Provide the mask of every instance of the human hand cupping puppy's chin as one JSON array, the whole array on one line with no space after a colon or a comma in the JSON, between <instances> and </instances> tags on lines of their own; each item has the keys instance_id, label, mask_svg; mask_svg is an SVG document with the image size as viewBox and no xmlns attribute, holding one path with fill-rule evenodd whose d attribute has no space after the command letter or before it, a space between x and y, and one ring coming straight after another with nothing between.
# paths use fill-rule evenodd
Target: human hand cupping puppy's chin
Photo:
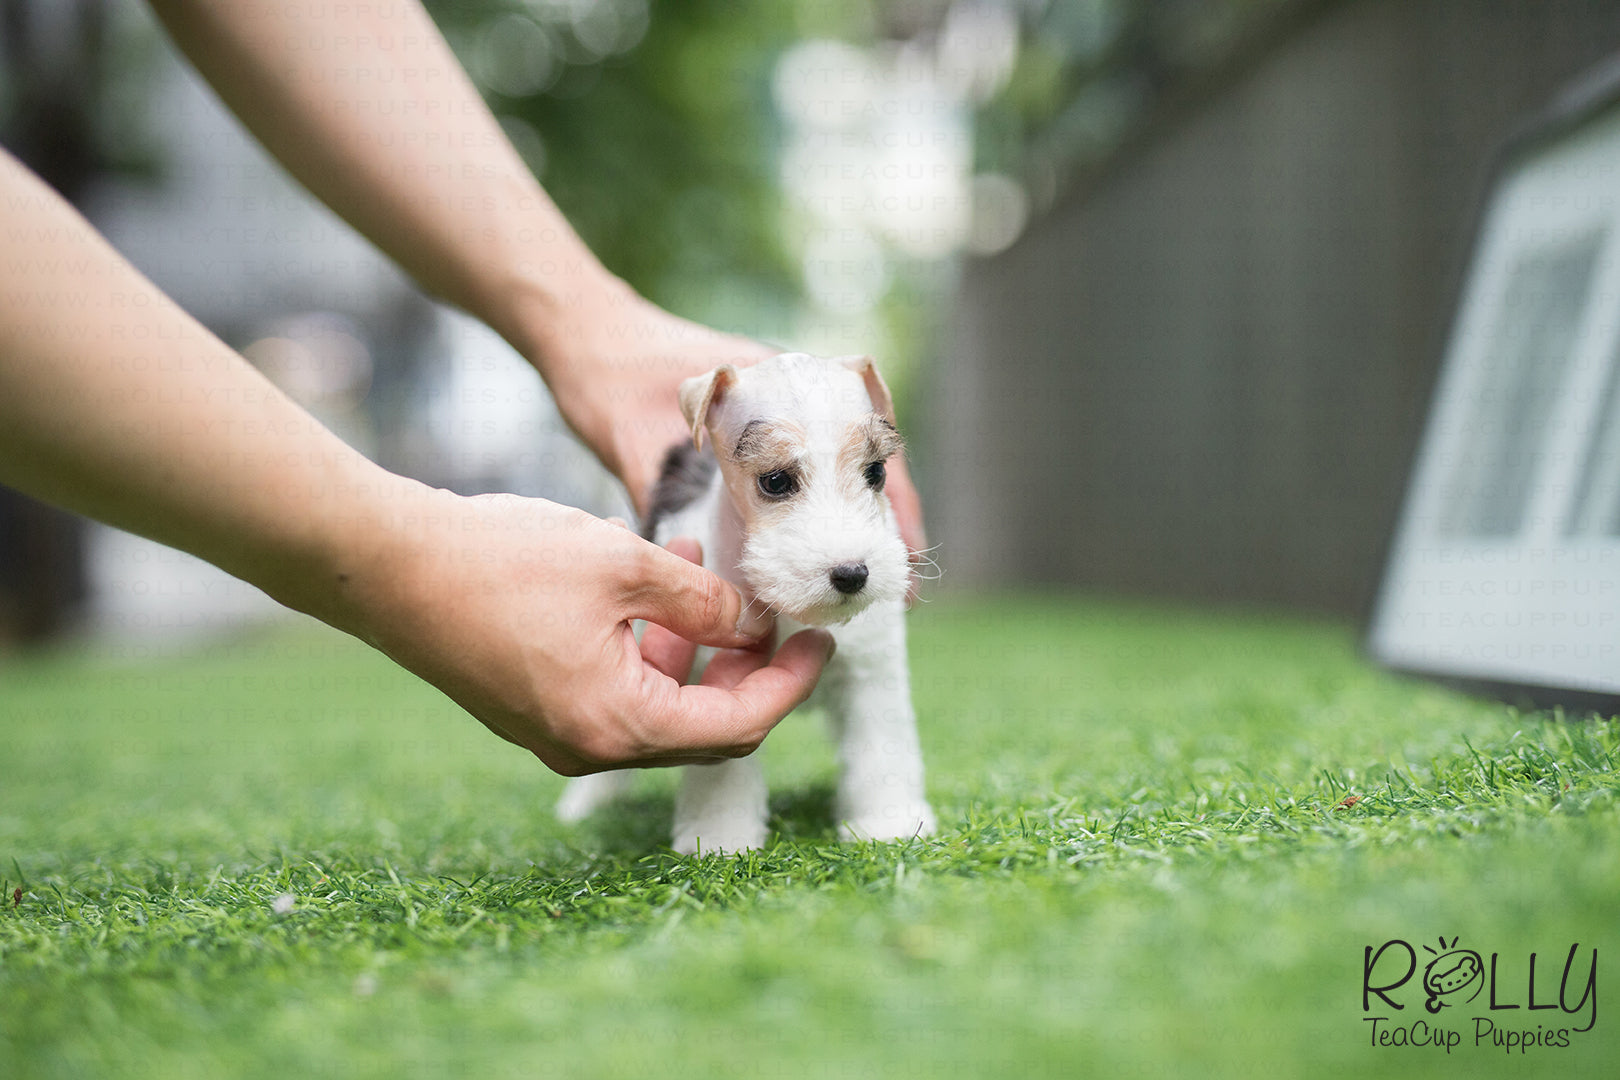
<instances>
[{"instance_id":1,"label":"human hand cupping puppy's chin","mask_svg":"<svg viewBox=\"0 0 1620 1080\"><path fill-rule=\"evenodd\" d=\"M465 497L416 485L406 495L389 499L388 544L367 559L355 558L339 573L333 612L315 613L370 642L445 693L497 734L531 751L553 770L573 776L608 768L705 762L750 753L778 721L808 696L832 650L831 636L819 631L801 631L771 654L759 637L769 626L738 626L746 607L734 587L681 555L655 546L622 527L557 504L507 495ZM723 649L698 685L683 685L697 643ZM636 618L650 623L639 644L630 627Z\"/></svg>"}]
</instances>

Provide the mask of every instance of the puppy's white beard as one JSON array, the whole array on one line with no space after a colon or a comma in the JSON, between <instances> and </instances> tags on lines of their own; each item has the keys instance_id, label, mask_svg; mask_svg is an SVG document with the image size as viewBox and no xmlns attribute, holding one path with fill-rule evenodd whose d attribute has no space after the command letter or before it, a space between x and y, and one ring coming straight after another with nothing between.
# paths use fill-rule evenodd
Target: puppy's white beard
<instances>
[{"instance_id":1,"label":"puppy's white beard","mask_svg":"<svg viewBox=\"0 0 1620 1080\"><path fill-rule=\"evenodd\" d=\"M807 512L795 514L770 528L745 536L738 565L755 597L774 611L807 625L835 625L845 622L877 603L900 599L905 594L907 565L905 546L886 521L871 514L836 516ZM850 596L833 588L829 573L836 564L865 562L869 574L863 590ZM829 520L843 525L829 527Z\"/></svg>"}]
</instances>

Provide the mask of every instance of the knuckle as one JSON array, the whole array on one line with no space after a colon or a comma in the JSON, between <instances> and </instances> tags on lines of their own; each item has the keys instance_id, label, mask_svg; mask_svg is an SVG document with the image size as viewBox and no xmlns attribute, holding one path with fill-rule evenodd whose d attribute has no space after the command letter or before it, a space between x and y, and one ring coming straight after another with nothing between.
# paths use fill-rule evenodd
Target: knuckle
<instances>
[{"instance_id":1,"label":"knuckle","mask_svg":"<svg viewBox=\"0 0 1620 1080\"><path fill-rule=\"evenodd\" d=\"M702 625L721 629L726 607L725 585L716 577L711 575L700 578L693 599L693 603Z\"/></svg>"},{"instance_id":2,"label":"knuckle","mask_svg":"<svg viewBox=\"0 0 1620 1080\"><path fill-rule=\"evenodd\" d=\"M722 751L727 757L740 758L750 756L762 745L766 735L766 731L756 731L743 734L734 742Z\"/></svg>"},{"instance_id":3,"label":"knuckle","mask_svg":"<svg viewBox=\"0 0 1620 1080\"><path fill-rule=\"evenodd\" d=\"M659 580L660 563L658 549L647 543L620 546L611 557L620 571L622 583L626 590L633 595L645 592L651 585Z\"/></svg>"}]
</instances>

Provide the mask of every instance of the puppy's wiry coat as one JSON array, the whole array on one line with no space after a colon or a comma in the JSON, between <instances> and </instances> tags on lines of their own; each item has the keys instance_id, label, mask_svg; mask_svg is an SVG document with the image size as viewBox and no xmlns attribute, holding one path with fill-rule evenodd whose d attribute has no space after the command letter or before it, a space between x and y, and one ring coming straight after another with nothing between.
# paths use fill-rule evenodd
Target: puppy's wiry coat
<instances>
[{"instance_id":1,"label":"puppy's wiry coat","mask_svg":"<svg viewBox=\"0 0 1620 1080\"><path fill-rule=\"evenodd\" d=\"M834 813L844 839L891 839L931 833L936 822L924 794L923 770L910 695L903 612L909 570L907 553L884 490L884 462L902 448L887 390L867 357L827 359L789 353L740 370L727 365L682 384L680 398L695 442L672 452L652 501L646 533L659 544L684 535L702 540L705 565L736 585L747 600L774 611L781 638L807 624L833 627L838 647L817 691L832 717L841 767ZM767 832L766 788L757 756L685 769L676 806L673 845L679 852L738 851L762 846ZM559 817L576 821L625 789L633 773L602 773L572 781L558 806ZM714 455L698 454L706 434Z\"/></svg>"}]
</instances>

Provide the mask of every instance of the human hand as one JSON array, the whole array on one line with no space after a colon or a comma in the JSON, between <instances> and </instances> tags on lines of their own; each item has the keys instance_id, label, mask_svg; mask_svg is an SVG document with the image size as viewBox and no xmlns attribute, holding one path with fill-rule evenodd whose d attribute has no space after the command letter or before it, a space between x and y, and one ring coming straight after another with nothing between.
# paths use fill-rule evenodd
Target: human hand
<instances>
[{"instance_id":1,"label":"human hand","mask_svg":"<svg viewBox=\"0 0 1620 1080\"><path fill-rule=\"evenodd\" d=\"M726 363L744 367L782 351L675 317L614 280L596 289L592 298L570 306L567 317L555 320L544 340L539 366L553 393L562 416L604 465L624 483L638 512L646 514L647 502L669 447L692 437L679 409L677 389L682 381ZM922 554L928 547L919 497L902 455L890 460L886 489L914 566L928 561ZM907 601L915 599L919 578L913 572Z\"/></svg>"},{"instance_id":2,"label":"human hand","mask_svg":"<svg viewBox=\"0 0 1620 1080\"><path fill-rule=\"evenodd\" d=\"M386 531L395 537L376 558L353 562L342 578L344 614L316 613L362 637L446 693L498 735L531 751L556 772L575 776L614 767L686 764L749 754L779 720L807 697L833 647L823 631L801 631L770 656L756 640L768 624L738 628L746 607L733 587L690 561L698 557L695 540L677 543L678 553L656 547L627 530L571 508L510 495L466 497L419 488ZM683 686L697 642L721 648L697 685ZM630 628L635 618L649 624L639 645Z\"/></svg>"}]
</instances>

